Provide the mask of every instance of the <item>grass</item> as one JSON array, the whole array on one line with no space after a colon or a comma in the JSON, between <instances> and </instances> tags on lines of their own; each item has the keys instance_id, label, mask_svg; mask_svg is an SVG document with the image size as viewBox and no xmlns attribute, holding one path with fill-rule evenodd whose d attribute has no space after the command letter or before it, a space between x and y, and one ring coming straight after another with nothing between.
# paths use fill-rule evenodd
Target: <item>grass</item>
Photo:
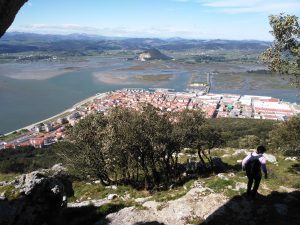
<instances>
[{"instance_id":1,"label":"grass","mask_svg":"<svg viewBox=\"0 0 300 225\"><path fill-rule=\"evenodd\" d=\"M157 201L158 202L164 202L174 200L179 198L185 195L188 191L188 190L181 187L177 189L168 191L162 191L158 192L153 195L153 200Z\"/></svg>"},{"instance_id":2,"label":"grass","mask_svg":"<svg viewBox=\"0 0 300 225\"><path fill-rule=\"evenodd\" d=\"M8 181L12 180L16 178L16 176L20 175L19 174L13 173L6 173L8 174L4 173L0 173L0 182L3 181Z\"/></svg>"},{"instance_id":3,"label":"grass","mask_svg":"<svg viewBox=\"0 0 300 225\"><path fill-rule=\"evenodd\" d=\"M205 182L206 186L219 193L225 190L226 188L227 190L229 185L230 186L235 187L235 183L234 181L229 179L229 180L222 179L217 177L213 177L215 178L209 179Z\"/></svg>"},{"instance_id":4,"label":"grass","mask_svg":"<svg viewBox=\"0 0 300 225\"><path fill-rule=\"evenodd\" d=\"M275 164L267 162L268 175L268 179L262 178L260 187L259 191L263 194L269 194L273 191L277 191L282 192L281 186L298 189L300 188L299 169L299 162L295 161L289 161L285 160L286 157L282 153L269 150L268 154L274 154L278 162ZM247 179L244 171L240 170L235 172L235 177L229 178L229 181L220 181L216 178L208 178L207 185L213 189L218 192L227 185L232 185L228 183L232 180L235 182L242 182L247 183ZM230 148L218 150L213 151L212 155L222 158L222 161L230 165L234 165L237 164L237 160L241 160L245 157L244 153L234 156L231 155L236 149ZM226 195L233 195L232 190L228 189L224 191ZM230 155L230 157L221 157L225 154Z\"/></svg>"},{"instance_id":5,"label":"grass","mask_svg":"<svg viewBox=\"0 0 300 225\"><path fill-rule=\"evenodd\" d=\"M158 202L165 202L178 199L179 198L183 196L190 190L195 180L193 179L187 182L183 185L179 187L173 188L175 189L165 191L161 191L157 192L152 195L152 200L154 200Z\"/></svg>"},{"instance_id":6,"label":"grass","mask_svg":"<svg viewBox=\"0 0 300 225\"><path fill-rule=\"evenodd\" d=\"M139 198L152 197L148 199L162 203L158 207L159 210L165 207L167 202L173 200L180 198L186 194L192 187L196 179L192 179L181 186L175 186L172 190L158 191L151 193L149 191L137 190L129 186L118 185L116 190L106 187L100 184L91 183L87 183L88 181L73 181L74 196L68 199L69 202L82 201L93 199L104 199L110 194L116 194L121 197L128 196L128 200L121 202L121 198L119 198L111 202L115 204L126 204L129 206L134 206L138 209L146 209L142 205L135 202L134 199ZM267 167L269 172L269 179L262 179L259 191L262 195L267 195L274 191L284 192L281 186L288 188L300 189L299 170L299 162L295 161L289 161L285 160L285 156L278 152L272 153L277 157L277 164L267 163ZM216 176L212 176L205 178L199 178L205 187L212 189L215 193L221 193L230 198L241 194L246 191L242 189L238 190L234 190L237 183L247 183L247 179L244 171L241 170L237 171L233 171L235 176L231 177L224 173L228 180ZM244 153L234 156L231 154L237 149L231 148L226 148L222 149L216 149L212 151L212 156L220 157L224 163L231 165L236 165L238 160L244 159L245 155ZM2 186L0 189L0 194L5 192L5 196L9 199L13 199L18 197L18 193L13 186ZM6 174L0 173L0 181L8 181L13 179L19 174L13 173ZM114 207L122 207L120 206L110 205L98 210L103 210L103 215ZM186 163L186 155L182 156L182 160ZM225 154L229 155L229 157L221 157ZM230 185L233 188L229 188ZM118 203L114 201L120 201Z\"/></svg>"},{"instance_id":7,"label":"grass","mask_svg":"<svg viewBox=\"0 0 300 225\"><path fill-rule=\"evenodd\" d=\"M106 198L108 195L113 193L122 196L128 195L131 199L151 196L151 200L157 201L163 204L158 207L164 207L164 203L173 200L177 199L183 196L191 189L195 179L192 179L184 184L171 190L159 191L150 194L148 191L143 191L137 190L129 186L118 186L116 190L108 189L101 185L92 183L87 185L86 182L74 182L73 186L75 194L69 201L74 201L78 200L82 201L90 199L99 199ZM284 186L288 188L300 188L299 173L297 169L299 165L299 163L291 161L286 161L284 156L280 153L275 153L278 164L267 163L269 174L269 179L262 179L259 191L260 193L265 195L270 194L271 191L282 191L280 186ZM207 178L200 178L204 186L209 188L218 193L222 193L228 197L232 197L244 193L245 189L235 190L237 183L247 183L247 179L244 171L240 170L238 171L233 171L236 176L230 177L225 173L224 174L229 180L223 179L217 176L211 176ZM221 157L224 162L230 165L236 165L238 160L242 160L245 156L244 153L234 156L231 154L236 150L233 148L226 148L222 149L217 149L212 152L212 156ZM230 157L222 157L224 154L228 154ZM183 161L186 162L185 156L183 156Z\"/></svg>"},{"instance_id":8,"label":"grass","mask_svg":"<svg viewBox=\"0 0 300 225\"><path fill-rule=\"evenodd\" d=\"M280 186L284 186L290 188L300 188L300 183L299 174L290 169L299 164L298 162L290 161L286 161L284 156L280 155L277 155L277 159L278 163L276 164L272 164L270 163L267 165L269 173L269 179L266 180L265 183L270 189L274 190L278 190Z\"/></svg>"},{"instance_id":9,"label":"grass","mask_svg":"<svg viewBox=\"0 0 300 225\"><path fill-rule=\"evenodd\" d=\"M89 183L83 182L79 182L75 181L73 184L74 194L74 196L69 199L70 202L74 202L74 201L78 200L82 201L90 199L101 199L105 198L110 194L116 194L120 196L123 196L128 195L132 198L136 198L147 197L150 195L149 192L143 191L139 191L129 186L117 186L116 190L110 188L106 188L106 187L100 184Z\"/></svg>"},{"instance_id":10,"label":"grass","mask_svg":"<svg viewBox=\"0 0 300 225\"><path fill-rule=\"evenodd\" d=\"M0 194L5 196L8 200L12 200L17 199L20 195L19 191L14 188L14 186L10 185L6 186L0 186Z\"/></svg>"},{"instance_id":11,"label":"grass","mask_svg":"<svg viewBox=\"0 0 300 225\"><path fill-rule=\"evenodd\" d=\"M126 207L132 206L128 204L124 203L126 202L121 202L117 201L116 202L112 202L101 206L97 209L97 211L100 215L105 216L111 213L117 212L118 211Z\"/></svg>"}]
</instances>

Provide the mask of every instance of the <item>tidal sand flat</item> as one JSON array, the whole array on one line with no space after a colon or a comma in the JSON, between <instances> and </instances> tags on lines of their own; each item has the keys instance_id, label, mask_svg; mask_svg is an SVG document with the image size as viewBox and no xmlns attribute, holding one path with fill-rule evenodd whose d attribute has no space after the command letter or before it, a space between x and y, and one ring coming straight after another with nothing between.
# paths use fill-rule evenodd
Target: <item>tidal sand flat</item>
<instances>
[{"instance_id":1,"label":"tidal sand flat","mask_svg":"<svg viewBox=\"0 0 300 225\"><path fill-rule=\"evenodd\" d=\"M0 76L4 76L15 79L26 80L46 80L63 74L72 71L76 71L81 68L79 67L65 66L64 64L40 63L42 62L36 63L17 63L1 64L0 71Z\"/></svg>"},{"instance_id":2,"label":"tidal sand flat","mask_svg":"<svg viewBox=\"0 0 300 225\"><path fill-rule=\"evenodd\" d=\"M295 102L299 102L298 91L289 87L286 83L279 78L264 74L255 74L245 72L258 67L250 65L233 65L231 66L219 63L201 64L188 64L173 62L166 62L160 61L148 63L133 61L128 61L118 58L109 58L93 57L81 61L61 63L29 63L25 64L17 63L11 63L1 64L0 69L0 133L5 133L28 125L52 116L63 111L78 102L97 93L110 91L125 88L148 88L152 87L171 88L177 91L181 91L186 89L188 84L192 80L200 82L206 82L206 72L219 72L211 77L212 85L211 92L216 93L250 94L257 95L266 95L281 98L287 101Z\"/></svg>"},{"instance_id":3,"label":"tidal sand flat","mask_svg":"<svg viewBox=\"0 0 300 225\"><path fill-rule=\"evenodd\" d=\"M144 75L124 74L112 74L105 72L94 72L93 75L96 81L107 84L118 85L129 85L147 83L157 83L166 82L172 79L174 79L174 75L170 74L150 74Z\"/></svg>"},{"instance_id":4,"label":"tidal sand flat","mask_svg":"<svg viewBox=\"0 0 300 225\"><path fill-rule=\"evenodd\" d=\"M114 74L110 74L106 72L94 72L93 75L94 79L98 82L106 84L119 85L123 84L127 85L132 84L136 84L138 83L131 79L130 75L126 75L124 74L120 75Z\"/></svg>"}]
</instances>

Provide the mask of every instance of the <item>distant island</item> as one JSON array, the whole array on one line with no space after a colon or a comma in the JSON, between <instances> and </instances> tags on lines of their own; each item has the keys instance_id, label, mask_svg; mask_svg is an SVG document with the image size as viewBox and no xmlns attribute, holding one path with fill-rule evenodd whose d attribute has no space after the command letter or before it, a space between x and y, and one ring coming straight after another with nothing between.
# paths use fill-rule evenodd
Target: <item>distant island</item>
<instances>
[{"instance_id":1,"label":"distant island","mask_svg":"<svg viewBox=\"0 0 300 225\"><path fill-rule=\"evenodd\" d=\"M153 48L154 49L150 49L143 52L139 54L138 53L137 59L140 61L158 60L168 60L172 59L172 58L162 53L158 50Z\"/></svg>"}]
</instances>

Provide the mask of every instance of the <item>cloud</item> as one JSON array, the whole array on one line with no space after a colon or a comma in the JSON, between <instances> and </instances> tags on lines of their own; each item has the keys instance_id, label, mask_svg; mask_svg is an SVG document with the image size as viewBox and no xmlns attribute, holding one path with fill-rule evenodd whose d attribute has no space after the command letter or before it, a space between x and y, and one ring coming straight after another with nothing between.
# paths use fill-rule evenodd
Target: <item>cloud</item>
<instances>
[{"instance_id":1,"label":"cloud","mask_svg":"<svg viewBox=\"0 0 300 225\"><path fill-rule=\"evenodd\" d=\"M277 14L282 12L289 13L295 13L300 12L300 0L173 0L179 2L189 2L198 3L205 7L215 9L225 13L234 13L232 14L241 13L258 13Z\"/></svg>"},{"instance_id":2,"label":"cloud","mask_svg":"<svg viewBox=\"0 0 300 225\"><path fill-rule=\"evenodd\" d=\"M58 25L44 24L30 24L28 25L24 25L12 28L11 30L13 31L32 32L38 32L53 33L57 32L58 33L69 33L84 32L91 33L100 31L97 28L89 26L85 26L76 24L62 24Z\"/></svg>"},{"instance_id":3,"label":"cloud","mask_svg":"<svg viewBox=\"0 0 300 225\"><path fill-rule=\"evenodd\" d=\"M217 33L204 32L202 28L196 27L184 27L184 28L168 26L155 26L136 28L138 27L121 27L123 26L115 27L97 27L87 26L76 24L59 24L61 25L53 24L30 24L28 25L16 26L9 29L9 31L41 33L48 34L62 34L81 33L99 35L109 36L126 37L158 37L163 38L179 36L185 38L204 38L202 39L210 38L214 38L217 36L223 37L225 35Z\"/></svg>"}]
</instances>

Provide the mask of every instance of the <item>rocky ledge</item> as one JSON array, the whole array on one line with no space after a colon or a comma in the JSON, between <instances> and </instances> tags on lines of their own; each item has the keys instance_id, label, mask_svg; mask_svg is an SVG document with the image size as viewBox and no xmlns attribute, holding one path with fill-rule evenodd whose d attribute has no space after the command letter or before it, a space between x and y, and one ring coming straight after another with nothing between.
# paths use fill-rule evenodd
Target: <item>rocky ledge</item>
<instances>
[{"instance_id":1,"label":"rocky ledge","mask_svg":"<svg viewBox=\"0 0 300 225\"><path fill-rule=\"evenodd\" d=\"M72 185L64 175L65 168L58 164L49 169L43 169L19 176L14 181L0 183L1 186L11 187L15 192L17 197L14 199L8 199L4 197L6 193L2 193L2 200L0 200L0 224L10 225L15 224L42 224L50 217L59 212L62 208L66 207L66 202L67 196L72 195Z\"/></svg>"}]
</instances>

